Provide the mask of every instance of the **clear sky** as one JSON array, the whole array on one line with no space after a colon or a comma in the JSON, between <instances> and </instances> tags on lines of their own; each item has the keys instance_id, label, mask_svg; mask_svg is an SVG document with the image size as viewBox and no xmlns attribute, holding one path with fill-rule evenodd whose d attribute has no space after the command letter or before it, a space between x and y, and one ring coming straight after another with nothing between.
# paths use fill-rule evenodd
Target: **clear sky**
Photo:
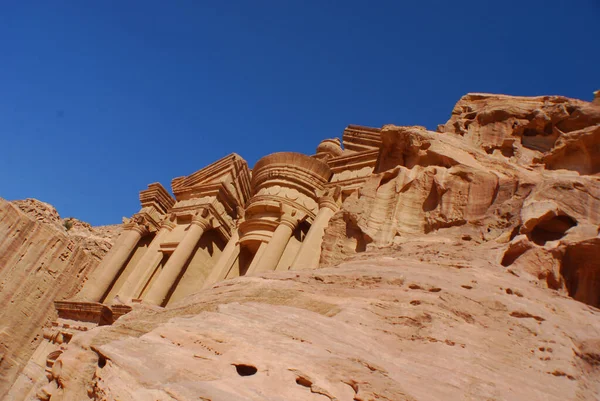
<instances>
[{"instance_id":1,"label":"clear sky","mask_svg":"<svg viewBox=\"0 0 600 401\"><path fill-rule=\"evenodd\" d=\"M339 137L347 124L378 126L385 124L422 125L432 129L447 120L456 101L467 92L489 92L522 95L554 94L591 100L593 91L600 88L600 0L441 1L209 1L7 1L0 3L0 196L10 200L33 197L53 204L63 217L73 216L96 225L116 223L139 210L138 192L157 180L170 189L171 178L187 175L232 152L239 153L252 166L261 156L278 151L295 151L311 154L323 138Z\"/></svg>"}]
</instances>

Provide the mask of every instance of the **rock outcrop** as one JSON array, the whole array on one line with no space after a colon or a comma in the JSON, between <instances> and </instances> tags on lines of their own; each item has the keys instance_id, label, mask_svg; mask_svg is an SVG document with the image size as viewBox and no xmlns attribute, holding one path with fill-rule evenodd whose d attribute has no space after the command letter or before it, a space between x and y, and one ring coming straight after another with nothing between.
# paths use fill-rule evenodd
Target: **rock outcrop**
<instances>
[{"instance_id":1,"label":"rock outcrop","mask_svg":"<svg viewBox=\"0 0 600 401\"><path fill-rule=\"evenodd\" d=\"M118 234L118 227L107 227L98 231L75 220L72 230L67 231L61 218L51 205L31 199L11 202L0 199L0 306L0 394L6 394L15 380L27 381L28 371L16 379L19 372L26 364L42 338L42 328L49 325L56 317L53 301L68 298L76 294L81 287L83 279L91 272L112 245L113 235Z\"/></svg>"},{"instance_id":2,"label":"rock outcrop","mask_svg":"<svg viewBox=\"0 0 600 401\"><path fill-rule=\"evenodd\" d=\"M274 273L225 281L166 309L140 306L111 326L97 328L75 338L55 364L52 380L41 392L54 400L216 400L509 400L593 400L600 391L599 369L600 311L512 274L490 259L501 254L501 245L490 243L477 246L470 240L452 239L433 234L375 252L367 252L335 268Z\"/></svg>"},{"instance_id":3,"label":"rock outcrop","mask_svg":"<svg viewBox=\"0 0 600 401\"><path fill-rule=\"evenodd\" d=\"M47 378L27 387L28 395L18 394L19 386L13 386L7 399L70 400L440 400L597 400L600 393L600 104L555 96L523 97L469 93L456 104L449 121L434 132L418 126L346 127L343 140L329 139L321 142L313 158L295 153L279 153L263 158L251 172L239 155L230 155L190 175L172 180L174 198L158 183L139 194L143 209L128 222L123 244L89 284L88 296L64 305L82 316L95 314L95 322L63 316L55 347L48 359ZM82 259L63 275L85 275L100 256L80 239ZM6 278L11 293L21 293L22 277L37 268L38 261L15 268L23 276ZM46 206L34 217L59 227L65 223ZM77 292L77 282L67 278L69 295ZM73 235L89 229L74 222ZM9 204L7 216L23 214ZM32 333L39 319L21 332ZM20 239L13 247L31 243ZM44 301L57 295L47 291Z\"/></svg>"},{"instance_id":4,"label":"rock outcrop","mask_svg":"<svg viewBox=\"0 0 600 401\"><path fill-rule=\"evenodd\" d=\"M600 306L600 249L597 244L600 227L600 175L596 167L600 160L600 107L591 103L562 97L544 97L528 98L497 95L470 94L463 97L454 108L451 119L435 133L420 127L384 126L381 131L382 145L375 171L359 190L347 197L325 232L321 264L331 266L358 252L371 248L380 248L403 242L412 236L436 232L470 239L476 243L494 242L506 244L505 252L498 261L504 266L527 276L544 287L559 290L593 306ZM574 258L586 261L575 264Z\"/></svg>"},{"instance_id":5,"label":"rock outcrop","mask_svg":"<svg viewBox=\"0 0 600 401\"><path fill-rule=\"evenodd\" d=\"M600 108L593 103L557 96L529 97L520 97L484 94L468 94L457 103L448 122L437 129L441 132L462 136L466 142L485 150L489 154L499 154L520 164L542 164L549 170L565 169L576 171L582 174L596 174L600 172Z\"/></svg>"},{"instance_id":6,"label":"rock outcrop","mask_svg":"<svg viewBox=\"0 0 600 401\"><path fill-rule=\"evenodd\" d=\"M96 226L92 227L89 223L84 222L72 217L62 218L53 206L47 203L34 199L30 199L12 201L19 209L33 220L53 227L60 232L67 232L68 236L72 240L79 246L90 253L95 259L100 260L104 257L118 236L121 230L121 225Z\"/></svg>"}]
</instances>

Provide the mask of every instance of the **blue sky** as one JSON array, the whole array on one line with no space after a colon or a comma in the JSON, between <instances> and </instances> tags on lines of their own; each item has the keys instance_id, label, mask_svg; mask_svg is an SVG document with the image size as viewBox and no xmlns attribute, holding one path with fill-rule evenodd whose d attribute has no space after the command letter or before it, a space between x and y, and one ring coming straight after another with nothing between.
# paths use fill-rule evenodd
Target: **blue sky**
<instances>
[{"instance_id":1,"label":"blue sky","mask_svg":"<svg viewBox=\"0 0 600 401\"><path fill-rule=\"evenodd\" d=\"M63 217L73 216L96 225L116 223L139 210L138 192L157 180L169 189L171 178L187 175L231 152L237 152L252 165L263 155L279 151L295 151L312 154L321 139L340 136L345 125L423 125L431 129L447 120L456 101L467 92L489 92L523 95L556 94L591 100L593 91L600 88L599 0L450 1L208 1L20 1L0 3L0 196L10 200L33 197L53 204Z\"/></svg>"}]
</instances>

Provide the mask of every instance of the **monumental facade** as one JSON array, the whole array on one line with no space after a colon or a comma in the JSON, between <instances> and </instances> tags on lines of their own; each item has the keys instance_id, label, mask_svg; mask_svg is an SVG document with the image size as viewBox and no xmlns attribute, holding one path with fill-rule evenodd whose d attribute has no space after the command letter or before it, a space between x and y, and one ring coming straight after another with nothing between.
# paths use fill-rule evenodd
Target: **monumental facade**
<instances>
[{"instance_id":1,"label":"monumental facade","mask_svg":"<svg viewBox=\"0 0 600 401\"><path fill-rule=\"evenodd\" d=\"M378 129L350 125L343 133L343 146L337 138L322 141L313 157L287 151L262 157L250 171L246 162L236 154L229 155L188 176L173 179L171 185L173 196L159 183L153 183L140 193L141 210L124 223L122 234L75 300L56 304L63 312L95 307L100 311L99 305L108 306L118 317L123 311L123 306L138 302L166 306L194 292L228 278L291 269L312 269L318 267L322 236L330 217L335 213L345 195L357 189L372 172L379 152L380 138Z\"/></svg>"},{"instance_id":2,"label":"monumental facade","mask_svg":"<svg viewBox=\"0 0 600 401\"><path fill-rule=\"evenodd\" d=\"M101 325L110 324L131 310L136 303L159 306L167 306L193 293L227 279L273 271L313 269L319 266L323 235L330 219L337 211L345 197L359 189L375 168L381 145L380 129L350 125L344 131L342 139L327 139L321 142L313 156L290 152L273 153L259 160L251 171L244 159L236 154L231 154L187 176L174 178L171 183L172 196L160 183L153 183L140 193L141 210L123 223L121 233L114 245L74 299L54 302L59 317L43 334L44 339L25 368L26 376L40 380L51 376L53 364L74 334ZM43 391L36 396L45 399ZM38 386L33 386L30 391L37 391Z\"/></svg>"}]
</instances>

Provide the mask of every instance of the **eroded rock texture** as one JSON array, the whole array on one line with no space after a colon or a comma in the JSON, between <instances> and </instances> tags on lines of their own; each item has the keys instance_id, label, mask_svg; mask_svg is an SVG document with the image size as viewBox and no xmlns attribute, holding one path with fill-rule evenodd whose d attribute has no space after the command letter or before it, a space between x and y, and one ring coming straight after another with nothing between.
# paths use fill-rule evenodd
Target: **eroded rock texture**
<instances>
[{"instance_id":1,"label":"eroded rock texture","mask_svg":"<svg viewBox=\"0 0 600 401\"><path fill-rule=\"evenodd\" d=\"M463 97L454 108L451 119L444 125L439 127L439 131L463 136L465 140L491 154L498 153L513 159L520 164L528 164L532 162L542 163L546 168L551 170L562 169L574 170L582 174L595 174L600 172L600 110L596 104L558 96L530 97L517 97L500 95L470 94Z\"/></svg>"},{"instance_id":2,"label":"eroded rock texture","mask_svg":"<svg viewBox=\"0 0 600 401\"><path fill-rule=\"evenodd\" d=\"M447 239L436 234L413 239L408 243L365 254L336 268L284 272L228 280L166 309L140 306L111 326L95 329L73 340L54 366L53 379L41 392L53 400L214 400L531 400L592 400L600 392L598 370L600 323L600 311L510 273L489 258L502 252L500 245L474 247L472 241Z\"/></svg>"},{"instance_id":3,"label":"eroded rock texture","mask_svg":"<svg viewBox=\"0 0 600 401\"><path fill-rule=\"evenodd\" d=\"M358 252L372 247L379 248L403 242L415 235L437 232L470 238L477 243L491 241L508 244L499 263L508 268L525 273L542 286L559 290L591 305L600 306L597 274L600 249L596 243L600 226L600 178L597 164L600 160L600 107L592 103L561 97L545 97L527 98L498 95L471 94L463 97L454 108L451 119L435 133L420 127L384 126L381 131L382 146L374 173L359 190L345 199L340 212L333 217L325 234L321 264L331 266ZM580 253L588 256L585 263L572 262Z\"/></svg>"},{"instance_id":4,"label":"eroded rock texture","mask_svg":"<svg viewBox=\"0 0 600 401\"><path fill-rule=\"evenodd\" d=\"M8 202L0 198L0 394L6 394L19 372L26 363L39 343L43 327L49 324L56 318L53 300L67 298L76 294L84 278L97 264L101 258L111 246L111 236L94 234L91 228L88 237L83 231L75 228L82 223L76 222L73 226L73 232L67 232L59 215L52 206L35 200ZM109 233L118 229L109 227Z\"/></svg>"}]
</instances>

